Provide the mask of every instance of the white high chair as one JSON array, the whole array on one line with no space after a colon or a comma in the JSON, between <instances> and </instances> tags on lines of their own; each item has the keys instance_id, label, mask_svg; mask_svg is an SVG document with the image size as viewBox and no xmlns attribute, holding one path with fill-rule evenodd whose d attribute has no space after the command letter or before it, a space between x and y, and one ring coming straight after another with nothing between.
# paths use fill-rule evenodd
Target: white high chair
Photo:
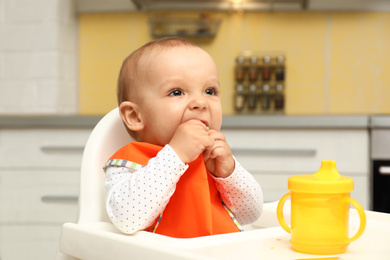
<instances>
[{"instance_id":1,"label":"white high chair","mask_svg":"<svg viewBox=\"0 0 390 260\"><path fill-rule=\"evenodd\" d=\"M78 223L87 223L101 221L110 221L104 207L105 196L104 185L105 176L103 171L103 167L105 163L118 149L131 142L134 141L127 132L119 114L119 108L115 108L100 120L93 130L88 140L84 150L82 161L81 170L80 191L78 203L79 203L79 216Z\"/></svg>"},{"instance_id":2,"label":"white high chair","mask_svg":"<svg viewBox=\"0 0 390 260\"><path fill-rule=\"evenodd\" d=\"M118 108L115 108L105 116L101 120L93 130L86 144L83 155L81 169L80 190L78 203L79 209L78 223L65 223L62 227L59 245L59 250L56 256L56 260L93 259L93 260L114 259L144 259L148 258L161 259L197 259L190 254L166 252L165 249L150 242L150 235L156 234L145 234L149 232L140 231L133 235L126 235L118 231L110 221L105 209L105 193L104 184L105 176L103 171L103 167L106 161L120 148L133 140L129 135L120 117ZM147 257L144 256L147 251Z\"/></svg>"},{"instance_id":3,"label":"white high chair","mask_svg":"<svg viewBox=\"0 0 390 260\"><path fill-rule=\"evenodd\" d=\"M238 238L236 234L219 235L217 240L213 236L193 239L176 239L143 231L139 231L131 235L126 235L117 230L110 221L105 209L105 193L104 182L105 178L103 167L106 161L120 148L133 140L129 135L119 115L119 109L115 108L100 120L92 132L85 147L82 160L81 171L80 190L78 203L79 207L78 223L65 223L62 227L59 245L59 250L56 256L56 260L68 260L83 259L100 260L113 259L117 260L126 259L157 259L161 260L182 259L216 259L210 257L193 253L191 247L199 247L203 242L203 246L226 240L228 244ZM258 227L270 227L278 225L275 212L276 204L269 205L270 210L265 210L269 207L265 206ZM178 245L174 250L167 245ZM187 252L184 247L191 248Z\"/></svg>"},{"instance_id":4,"label":"white high chair","mask_svg":"<svg viewBox=\"0 0 390 260\"><path fill-rule=\"evenodd\" d=\"M60 251L66 254L80 257L84 257L81 250L77 248L78 255L75 251L76 247L72 247L73 235L68 233L72 230L77 234L77 229L80 225L90 223L99 223L110 222L104 207L104 174L102 168L109 157L113 155L119 148L132 141L123 124L119 114L119 109L115 108L100 120L93 130L89 138L85 147L82 160L79 198L78 203L79 209L78 224L74 224L68 223L63 225L60 241ZM78 259L68 256L58 254L57 259ZM79 244L81 249L83 244Z\"/></svg>"}]
</instances>

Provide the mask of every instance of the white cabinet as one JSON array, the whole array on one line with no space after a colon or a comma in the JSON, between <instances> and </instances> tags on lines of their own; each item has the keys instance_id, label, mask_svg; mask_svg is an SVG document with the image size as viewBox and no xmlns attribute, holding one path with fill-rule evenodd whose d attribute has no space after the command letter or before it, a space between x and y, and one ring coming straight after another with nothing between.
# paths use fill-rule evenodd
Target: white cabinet
<instances>
[{"instance_id":1,"label":"white cabinet","mask_svg":"<svg viewBox=\"0 0 390 260\"><path fill-rule=\"evenodd\" d=\"M65 222L77 222L77 199L79 188L79 175L83 148L93 128L87 126L75 128L56 128L0 129L0 260L36 259L45 260L54 258L57 248L61 225ZM335 160L340 174L354 178L355 186L351 196L356 199L367 209L369 200L369 143L368 128L345 128L329 129L313 128L309 130L300 128L288 129L284 127L274 128L255 128L249 129L224 127L222 131L225 135L235 156L242 165L252 173L257 181L261 184L266 202L278 200L287 191L287 178L299 174L312 174L318 170L322 160Z\"/></svg>"},{"instance_id":2,"label":"white cabinet","mask_svg":"<svg viewBox=\"0 0 390 260\"><path fill-rule=\"evenodd\" d=\"M67 221L77 221L77 200L79 189L79 171L59 170L54 171L42 170L33 170L29 171L13 170L1 170L0 197L0 223L9 224L37 224L41 225L50 224L58 225Z\"/></svg>"},{"instance_id":3,"label":"white cabinet","mask_svg":"<svg viewBox=\"0 0 390 260\"><path fill-rule=\"evenodd\" d=\"M41 260L53 260L58 249L58 240L60 236L60 228L56 225L35 225L7 224L9 225L0 224L0 259L5 260L33 260L37 259Z\"/></svg>"},{"instance_id":4,"label":"white cabinet","mask_svg":"<svg viewBox=\"0 0 390 260\"><path fill-rule=\"evenodd\" d=\"M81 161L83 148L92 129L0 129L0 260L36 259L45 260L53 259L57 250L61 227L64 222L76 222L78 209L77 200L79 189L79 180Z\"/></svg>"},{"instance_id":5,"label":"white cabinet","mask_svg":"<svg viewBox=\"0 0 390 260\"><path fill-rule=\"evenodd\" d=\"M284 193L288 192L287 185L288 176L302 174L314 174L320 167L322 160L335 160L337 168L341 175L352 177L354 181L354 190L350 195L359 201L364 208L368 209L369 205L369 138L367 129L312 129L308 130L302 129L253 129L249 130L237 129L229 129L225 128L223 132L228 141L233 153L237 159L247 170L253 174L256 179L262 186L265 202L277 201Z\"/></svg>"}]
</instances>

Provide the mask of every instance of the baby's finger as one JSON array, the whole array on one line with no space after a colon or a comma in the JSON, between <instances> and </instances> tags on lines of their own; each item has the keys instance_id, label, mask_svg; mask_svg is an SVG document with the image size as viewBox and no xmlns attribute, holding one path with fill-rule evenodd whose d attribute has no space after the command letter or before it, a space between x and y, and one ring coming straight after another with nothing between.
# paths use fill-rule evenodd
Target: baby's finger
<instances>
[{"instance_id":1,"label":"baby's finger","mask_svg":"<svg viewBox=\"0 0 390 260\"><path fill-rule=\"evenodd\" d=\"M225 141L226 143L226 139L224 135L220 132L213 130L209 130L208 132L210 137L214 139L215 140Z\"/></svg>"},{"instance_id":2,"label":"baby's finger","mask_svg":"<svg viewBox=\"0 0 390 260\"><path fill-rule=\"evenodd\" d=\"M203 151L203 155L206 162L210 157L210 156L215 148L216 142L219 140L213 140L215 139L210 136L208 136L208 140L205 144L206 149Z\"/></svg>"},{"instance_id":3,"label":"baby's finger","mask_svg":"<svg viewBox=\"0 0 390 260\"><path fill-rule=\"evenodd\" d=\"M207 161L210 157L212 150L210 148L206 148L203 153L204 162L205 161Z\"/></svg>"}]
</instances>

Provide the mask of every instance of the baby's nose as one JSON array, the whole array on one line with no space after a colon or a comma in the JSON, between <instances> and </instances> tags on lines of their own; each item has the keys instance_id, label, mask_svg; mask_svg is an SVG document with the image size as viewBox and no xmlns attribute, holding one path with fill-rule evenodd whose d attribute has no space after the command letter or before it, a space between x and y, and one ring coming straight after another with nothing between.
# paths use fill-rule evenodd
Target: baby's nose
<instances>
[{"instance_id":1,"label":"baby's nose","mask_svg":"<svg viewBox=\"0 0 390 260\"><path fill-rule=\"evenodd\" d=\"M204 97L197 97L192 99L189 105L191 110L203 110L207 108L207 103Z\"/></svg>"}]
</instances>

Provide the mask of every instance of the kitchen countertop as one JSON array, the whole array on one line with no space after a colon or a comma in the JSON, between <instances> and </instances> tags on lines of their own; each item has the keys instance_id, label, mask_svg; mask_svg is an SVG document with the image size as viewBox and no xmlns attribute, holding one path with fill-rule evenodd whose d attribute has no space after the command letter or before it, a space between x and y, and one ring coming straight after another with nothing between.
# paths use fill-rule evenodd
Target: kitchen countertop
<instances>
[{"instance_id":1,"label":"kitchen countertop","mask_svg":"<svg viewBox=\"0 0 390 260\"><path fill-rule=\"evenodd\" d=\"M390 115L373 116L363 115L284 115L227 115L223 117L222 127L225 128L245 129L250 128L285 128L289 129L306 128L313 128L339 129L343 128L356 129L379 128L390 128ZM101 115L92 116L70 115L55 115L25 116L27 115L14 116L2 115L0 118L0 128L89 128L93 128L102 117Z\"/></svg>"},{"instance_id":2,"label":"kitchen countertop","mask_svg":"<svg viewBox=\"0 0 390 260\"><path fill-rule=\"evenodd\" d=\"M223 120L222 127L227 128L368 128L370 116L365 116L343 115L339 116L319 115L316 116L312 115L308 116L298 115L288 115L290 116L280 115L236 115L232 116L224 116Z\"/></svg>"},{"instance_id":3,"label":"kitchen countertop","mask_svg":"<svg viewBox=\"0 0 390 260\"><path fill-rule=\"evenodd\" d=\"M390 128L390 116L387 116L383 115L381 116L371 116L370 118L371 128Z\"/></svg>"},{"instance_id":4,"label":"kitchen countertop","mask_svg":"<svg viewBox=\"0 0 390 260\"><path fill-rule=\"evenodd\" d=\"M223 117L222 127L225 128L337 128L344 128L365 129L373 126L378 127L390 127L390 116L375 116L371 117L366 115L312 115L308 116L304 115L293 115L289 116L283 115L229 115ZM12 116L4 115L0 117L0 128L40 128L44 127L51 128L83 128L81 127L93 128L102 117L101 115L91 116L69 115L57 115L28 116L24 115L18 116Z\"/></svg>"},{"instance_id":5,"label":"kitchen countertop","mask_svg":"<svg viewBox=\"0 0 390 260\"><path fill-rule=\"evenodd\" d=\"M84 128L93 128L100 120L103 116L91 116L69 115L36 115L28 116L24 115L12 116L4 115L0 117L0 128Z\"/></svg>"}]
</instances>

